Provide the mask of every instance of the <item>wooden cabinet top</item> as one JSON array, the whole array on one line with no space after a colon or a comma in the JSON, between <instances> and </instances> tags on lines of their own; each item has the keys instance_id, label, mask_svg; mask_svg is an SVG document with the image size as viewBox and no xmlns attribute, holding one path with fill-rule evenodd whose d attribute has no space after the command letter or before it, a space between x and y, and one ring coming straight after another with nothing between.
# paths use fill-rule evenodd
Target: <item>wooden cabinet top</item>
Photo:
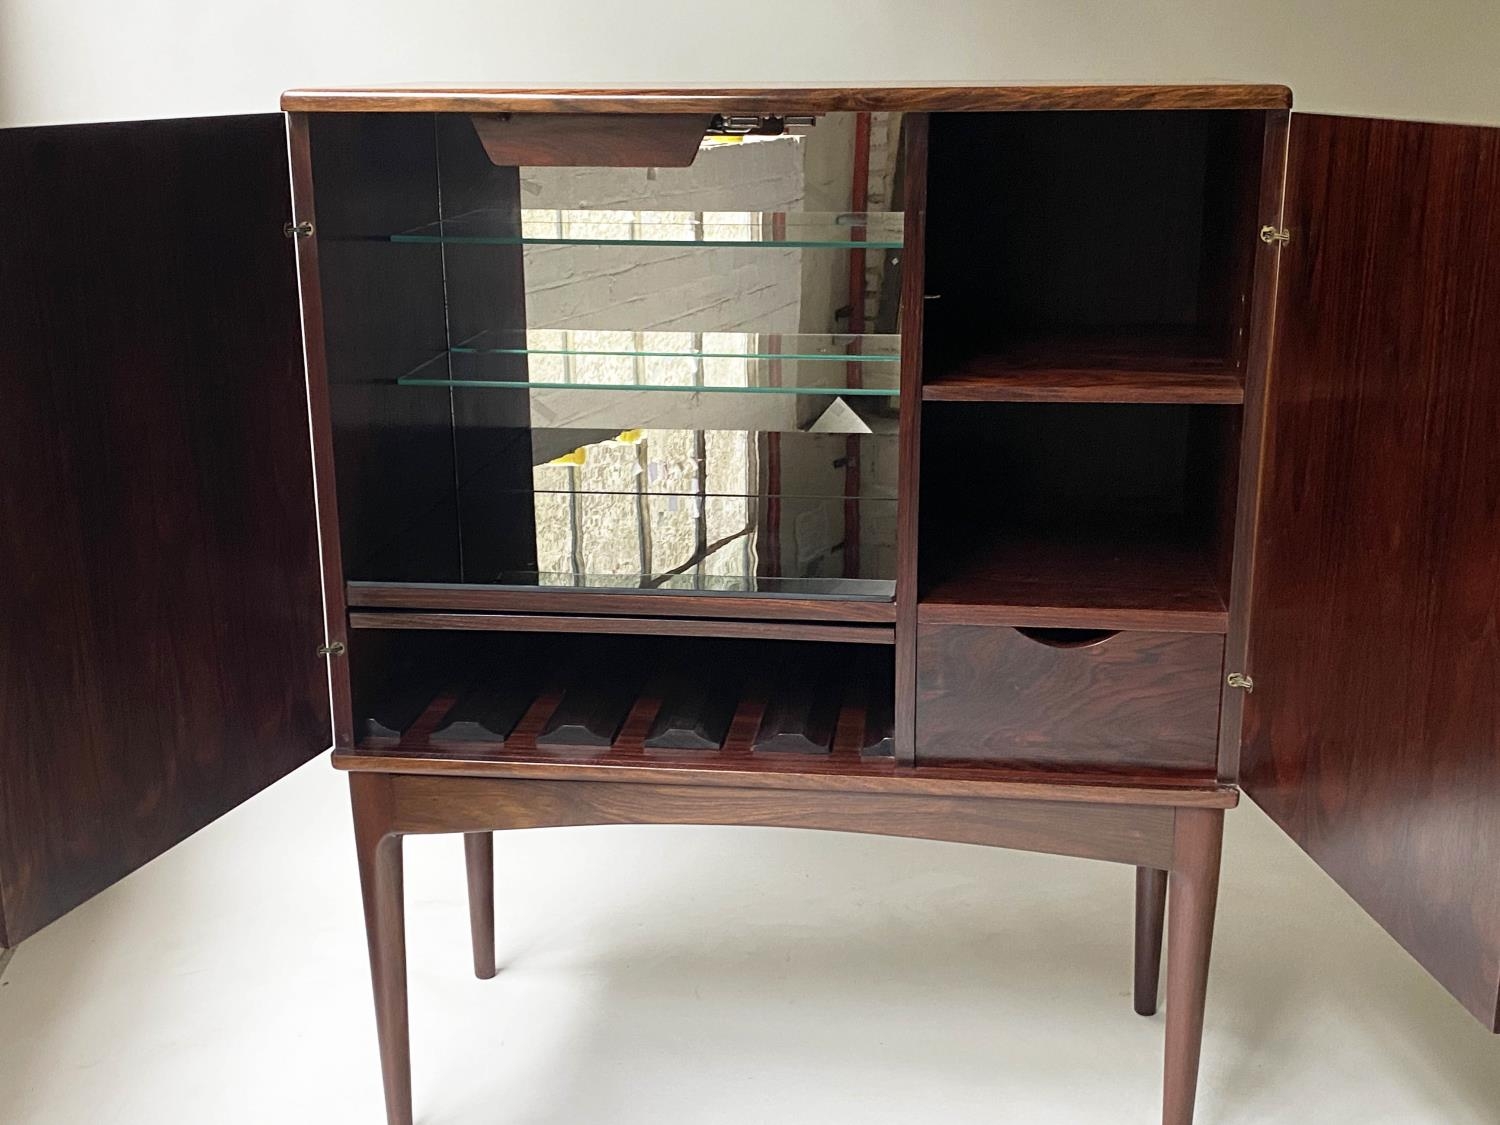
<instances>
[{"instance_id":1,"label":"wooden cabinet top","mask_svg":"<svg viewBox=\"0 0 1500 1125\"><path fill-rule=\"evenodd\" d=\"M360 88L307 88L284 92L280 106L288 112L429 112L652 113L891 111L971 111L1109 109L1284 109L1291 106L1291 90L1276 84L1104 84L1028 83L1024 84L958 85L730 86L712 88L662 85L649 87L495 87L479 85L402 85Z\"/></svg>"}]
</instances>

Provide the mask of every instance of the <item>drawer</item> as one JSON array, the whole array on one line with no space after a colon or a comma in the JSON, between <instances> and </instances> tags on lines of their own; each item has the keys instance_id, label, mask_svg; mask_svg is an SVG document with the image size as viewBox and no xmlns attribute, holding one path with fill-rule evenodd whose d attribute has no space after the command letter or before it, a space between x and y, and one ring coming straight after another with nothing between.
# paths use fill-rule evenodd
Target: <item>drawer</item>
<instances>
[{"instance_id":1,"label":"drawer","mask_svg":"<svg viewBox=\"0 0 1500 1125\"><path fill-rule=\"evenodd\" d=\"M988 625L929 624L919 627L916 753L918 760L978 760L1032 768L1210 771L1215 769L1224 639L1219 635L1128 631L1120 632L1018 628Z\"/></svg>"}]
</instances>

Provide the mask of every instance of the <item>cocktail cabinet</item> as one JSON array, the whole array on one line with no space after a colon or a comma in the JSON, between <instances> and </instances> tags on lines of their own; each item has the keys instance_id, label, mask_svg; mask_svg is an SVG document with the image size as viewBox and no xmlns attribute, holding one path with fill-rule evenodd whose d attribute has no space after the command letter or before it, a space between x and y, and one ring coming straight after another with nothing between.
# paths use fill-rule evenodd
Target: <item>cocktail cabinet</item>
<instances>
[{"instance_id":1,"label":"cocktail cabinet","mask_svg":"<svg viewBox=\"0 0 1500 1125\"><path fill-rule=\"evenodd\" d=\"M12 943L328 744L350 778L389 1122L411 1122L401 840L410 833L464 833L477 975L494 975L492 832L512 828L636 822L806 827L989 844L1118 862L1136 868L1135 1010L1153 1015L1166 940L1164 1122L1192 1120L1225 811L1244 789L1490 1029L1500 1001L1500 371L1500 141L1494 129L1296 114L1279 85L930 87L533 90L453 87L291 91L278 116L24 130L1 135L0 180L18 215L3 259L5 584L0 652L0 904Z\"/></svg>"}]
</instances>

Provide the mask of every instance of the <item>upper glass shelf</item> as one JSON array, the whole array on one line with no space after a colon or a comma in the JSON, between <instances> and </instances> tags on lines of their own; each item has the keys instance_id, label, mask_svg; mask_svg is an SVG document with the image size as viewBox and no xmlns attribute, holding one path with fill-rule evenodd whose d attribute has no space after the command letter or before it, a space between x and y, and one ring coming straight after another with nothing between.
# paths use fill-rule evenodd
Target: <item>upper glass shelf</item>
<instances>
[{"instance_id":1,"label":"upper glass shelf","mask_svg":"<svg viewBox=\"0 0 1500 1125\"><path fill-rule=\"evenodd\" d=\"M515 210L481 209L379 238L399 243L445 243L546 246L632 245L894 249L903 246L904 214L899 212L649 211L526 208Z\"/></svg>"}]
</instances>

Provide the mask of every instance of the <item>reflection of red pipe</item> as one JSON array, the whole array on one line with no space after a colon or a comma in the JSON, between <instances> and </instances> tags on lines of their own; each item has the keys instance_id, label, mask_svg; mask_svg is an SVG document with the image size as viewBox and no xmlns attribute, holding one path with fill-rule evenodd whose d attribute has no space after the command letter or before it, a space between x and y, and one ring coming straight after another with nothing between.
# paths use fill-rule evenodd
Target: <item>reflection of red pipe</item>
<instances>
[{"instance_id":1,"label":"reflection of red pipe","mask_svg":"<svg viewBox=\"0 0 1500 1125\"><path fill-rule=\"evenodd\" d=\"M781 522L782 517L780 433L772 432L767 435L767 533L765 574L769 577L780 577L782 572ZM772 220L772 237L774 241L784 241L787 231L785 214L775 213ZM781 360L773 359L768 362L768 383L773 386L782 386ZM776 351L781 352L778 336Z\"/></svg>"},{"instance_id":2,"label":"reflection of red pipe","mask_svg":"<svg viewBox=\"0 0 1500 1125\"><path fill-rule=\"evenodd\" d=\"M846 437L846 495L844 505L844 552L843 567L845 577L858 577L860 564L860 516L859 512L860 474L859 456L860 442L857 436ZM867 111L855 114L855 125L850 210L856 213L863 213L868 205L868 185L870 165L871 116ZM849 332L857 336L865 331L866 281L865 276L866 255L863 246L850 251L849 274ZM848 364L848 386L856 390L862 386L862 369L857 359ZM863 240L867 233L866 227L857 227L855 231L856 240ZM860 354L861 343L857 338L851 346L851 354Z\"/></svg>"}]
</instances>

